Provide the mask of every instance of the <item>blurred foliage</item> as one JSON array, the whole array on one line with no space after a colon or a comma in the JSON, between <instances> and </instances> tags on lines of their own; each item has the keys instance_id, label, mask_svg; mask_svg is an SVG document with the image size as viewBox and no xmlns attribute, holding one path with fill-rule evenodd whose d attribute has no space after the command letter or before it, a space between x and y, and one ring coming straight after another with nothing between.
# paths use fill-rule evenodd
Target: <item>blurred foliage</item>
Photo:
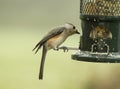
<instances>
[{"instance_id":1,"label":"blurred foliage","mask_svg":"<svg viewBox=\"0 0 120 89\"><path fill-rule=\"evenodd\" d=\"M38 78L39 66L41 55L41 49L37 55L36 56L32 50L33 48L40 39L46 34L48 30L55 26L61 25L67 22L70 22L76 25L79 30L81 31L79 15L79 0L0 0L0 55L0 89L120 89L120 85L119 84L120 80L119 75L120 77L120 69L119 71L120 65L118 64L105 64L91 63L79 62L71 59L71 54L75 51L69 51L68 53L64 53L61 49L61 51L49 51L46 60L44 74L44 80L40 81ZM74 35L67 39L65 43L63 45L73 46L74 47L78 47L79 43L79 35Z\"/></svg>"}]
</instances>

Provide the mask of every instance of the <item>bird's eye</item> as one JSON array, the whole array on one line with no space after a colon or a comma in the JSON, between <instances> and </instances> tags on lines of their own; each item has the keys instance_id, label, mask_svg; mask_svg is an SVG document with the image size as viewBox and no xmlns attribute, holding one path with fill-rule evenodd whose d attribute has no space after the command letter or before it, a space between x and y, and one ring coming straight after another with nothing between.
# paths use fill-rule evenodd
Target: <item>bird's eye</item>
<instances>
[{"instance_id":1,"label":"bird's eye","mask_svg":"<svg viewBox=\"0 0 120 89\"><path fill-rule=\"evenodd\" d=\"M73 26L73 29L75 29L75 26Z\"/></svg>"}]
</instances>

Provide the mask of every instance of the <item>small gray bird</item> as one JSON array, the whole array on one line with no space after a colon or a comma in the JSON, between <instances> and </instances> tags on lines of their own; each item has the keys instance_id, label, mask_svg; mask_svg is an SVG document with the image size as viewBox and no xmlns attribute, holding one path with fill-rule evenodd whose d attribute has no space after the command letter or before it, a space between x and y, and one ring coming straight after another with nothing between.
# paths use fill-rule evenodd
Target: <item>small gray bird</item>
<instances>
[{"instance_id":1,"label":"small gray bird","mask_svg":"<svg viewBox=\"0 0 120 89\"><path fill-rule=\"evenodd\" d=\"M39 75L39 79L43 79L43 74L44 64L46 56L48 50L53 49L54 50L58 50L60 45L64 42L67 38L68 37L74 34L80 34L73 24L69 23L66 23L65 25L58 27L55 28L49 32L48 33L48 34L44 36L42 40L37 44L33 50L33 51L36 50L35 53L35 55L42 46L43 46L43 48L41 62Z\"/></svg>"}]
</instances>

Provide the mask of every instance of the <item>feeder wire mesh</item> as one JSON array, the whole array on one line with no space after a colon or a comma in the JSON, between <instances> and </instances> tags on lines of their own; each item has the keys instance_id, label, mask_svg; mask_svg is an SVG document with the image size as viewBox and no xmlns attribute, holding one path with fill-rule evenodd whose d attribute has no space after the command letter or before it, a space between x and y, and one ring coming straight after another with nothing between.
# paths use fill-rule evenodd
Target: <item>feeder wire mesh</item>
<instances>
[{"instance_id":1,"label":"feeder wire mesh","mask_svg":"<svg viewBox=\"0 0 120 89\"><path fill-rule=\"evenodd\" d=\"M80 6L80 11L81 15L97 15L112 16L120 16L120 9L119 11L120 7L120 0L82 0Z\"/></svg>"}]
</instances>

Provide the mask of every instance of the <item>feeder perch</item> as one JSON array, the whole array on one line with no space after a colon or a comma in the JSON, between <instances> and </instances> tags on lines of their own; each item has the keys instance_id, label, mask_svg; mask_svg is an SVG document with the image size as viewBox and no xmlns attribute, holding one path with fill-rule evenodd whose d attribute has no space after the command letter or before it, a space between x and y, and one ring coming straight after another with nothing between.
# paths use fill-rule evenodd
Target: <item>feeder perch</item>
<instances>
[{"instance_id":1,"label":"feeder perch","mask_svg":"<svg viewBox=\"0 0 120 89\"><path fill-rule=\"evenodd\" d=\"M80 15L81 23L82 33L83 33L80 39L79 51L72 55L72 59L80 61L95 62L116 63L120 63L120 0L80 0Z\"/></svg>"}]
</instances>

